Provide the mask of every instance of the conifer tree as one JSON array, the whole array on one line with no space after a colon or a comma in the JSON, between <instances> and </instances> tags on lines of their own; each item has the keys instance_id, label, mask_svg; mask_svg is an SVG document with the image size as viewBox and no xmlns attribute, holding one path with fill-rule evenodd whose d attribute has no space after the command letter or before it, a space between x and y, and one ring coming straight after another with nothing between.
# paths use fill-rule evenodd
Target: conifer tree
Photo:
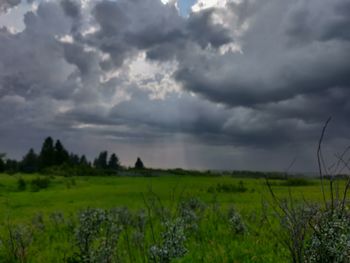
<instances>
[{"instance_id":1,"label":"conifer tree","mask_svg":"<svg viewBox=\"0 0 350 263\"><path fill-rule=\"evenodd\" d=\"M24 156L20 166L21 166L21 171L27 173L32 173L38 171L39 167L39 158L38 156L32 148L31 148L28 153Z\"/></svg>"},{"instance_id":2,"label":"conifer tree","mask_svg":"<svg viewBox=\"0 0 350 263\"><path fill-rule=\"evenodd\" d=\"M69 156L69 163L72 165L79 165L80 163L80 159L78 155L76 154L71 153Z\"/></svg>"},{"instance_id":3,"label":"conifer tree","mask_svg":"<svg viewBox=\"0 0 350 263\"><path fill-rule=\"evenodd\" d=\"M4 172L5 170L5 164L4 157L5 159L5 154L1 153L0 154L0 172Z\"/></svg>"},{"instance_id":4,"label":"conifer tree","mask_svg":"<svg viewBox=\"0 0 350 263\"><path fill-rule=\"evenodd\" d=\"M79 164L83 166L89 166L89 164L85 155L82 155L79 161Z\"/></svg>"},{"instance_id":5,"label":"conifer tree","mask_svg":"<svg viewBox=\"0 0 350 263\"><path fill-rule=\"evenodd\" d=\"M55 165L61 165L69 162L69 154L67 150L64 147L60 141L61 140L57 140L55 146L55 152L54 161Z\"/></svg>"},{"instance_id":6,"label":"conifer tree","mask_svg":"<svg viewBox=\"0 0 350 263\"><path fill-rule=\"evenodd\" d=\"M107 161L108 157L108 153L107 151L103 151L103 153L102 151L96 159L95 158L94 164L95 168L100 169L107 169L108 167Z\"/></svg>"},{"instance_id":7,"label":"conifer tree","mask_svg":"<svg viewBox=\"0 0 350 263\"><path fill-rule=\"evenodd\" d=\"M138 169L144 169L145 168L143 163L141 159L138 157L136 163L135 164L135 168Z\"/></svg>"},{"instance_id":8,"label":"conifer tree","mask_svg":"<svg viewBox=\"0 0 350 263\"><path fill-rule=\"evenodd\" d=\"M44 142L39 156L40 164L41 168L45 168L51 166L55 164L55 151L53 143L53 139L51 137L47 137Z\"/></svg>"},{"instance_id":9,"label":"conifer tree","mask_svg":"<svg viewBox=\"0 0 350 263\"><path fill-rule=\"evenodd\" d=\"M108 164L108 168L114 170L118 170L120 168L120 164L119 159L115 153L113 153L110 158Z\"/></svg>"}]
</instances>

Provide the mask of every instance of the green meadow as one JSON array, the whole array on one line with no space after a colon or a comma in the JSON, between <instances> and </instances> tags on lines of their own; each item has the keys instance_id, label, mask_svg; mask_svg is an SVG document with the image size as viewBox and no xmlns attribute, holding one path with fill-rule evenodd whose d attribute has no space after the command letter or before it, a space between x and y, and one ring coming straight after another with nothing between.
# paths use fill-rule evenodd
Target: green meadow
<instances>
[{"instance_id":1,"label":"green meadow","mask_svg":"<svg viewBox=\"0 0 350 263\"><path fill-rule=\"evenodd\" d=\"M189 231L184 242L186 253L170 262L290 262L288 251L278 236L281 230L274 215L274 202L268 189L264 178L250 178L196 174L191 176L188 172L184 175L174 175L165 173L160 176L102 176L86 177L40 176L42 178L49 178L49 185L42 189L33 188L31 181L39 177L35 175L18 174L14 175L0 175L0 219L2 223L1 231L5 237L10 226L17 224L27 226L32 236L25 253L23 261L12 259L2 251L2 257L9 262L84 262L73 258L77 251L74 239L74 226L69 231L63 226L57 226L49 220L57 211L74 223L76 229L79 212L89 208L112 209L118 207L126 207L130 214L142 211L154 219L145 222L146 229L142 249L132 242L129 237L121 233L119 239L117 261L106 262L167 262L148 259L149 250L162 236L161 232L164 227L161 218L163 214L169 214L169 218L174 218L181 203L194 198L203 204L203 212L196 231ZM311 203L321 201L322 197L319 181L314 179L301 179L300 181L270 180L274 193L281 199L292 197L294 201L305 200ZM239 213L245 228L244 234L232 232L227 219L227 213L232 206ZM46 231L38 231L34 222L39 218ZM24 180L25 188L19 189L18 182L20 178ZM156 209L164 211L157 215ZM56 234L62 230L65 234Z\"/></svg>"},{"instance_id":2,"label":"green meadow","mask_svg":"<svg viewBox=\"0 0 350 263\"><path fill-rule=\"evenodd\" d=\"M1 174L0 179L0 199L1 219L9 215L13 220L31 219L38 212L46 214L56 211L61 211L65 213L72 213L87 207L110 208L118 206L125 206L131 209L137 209L144 208L143 195L147 195L152 190L162 201L165 206L169 206L180 198L191 197L196 197L207 203L212 203L214 196L222 207L233 205L243 214L257 212L261 209L262 201L270 201L270 196L266 186L265 178L249 179L225 176L171 176L147 177L130 176L120 177L109 176L79 177L71 177L51 176L48 188L37 191L32 191L29 184L30 180L35 179L39 175L9 175ZM272 180L271 183L278 196L283 197L288 197L288 190L291 188L296 198L304 197L310 200L321 200L321 190L318 180L309 180L312 184L305 186L288 187L283 185L284 180ZM211 188L221 184L237 184L242 181L248 191L233 193L227 192L211 193ZM17 182L20 177L27 182L27 188L23 191L18 190Z\"/></svg>"}]
</instances>

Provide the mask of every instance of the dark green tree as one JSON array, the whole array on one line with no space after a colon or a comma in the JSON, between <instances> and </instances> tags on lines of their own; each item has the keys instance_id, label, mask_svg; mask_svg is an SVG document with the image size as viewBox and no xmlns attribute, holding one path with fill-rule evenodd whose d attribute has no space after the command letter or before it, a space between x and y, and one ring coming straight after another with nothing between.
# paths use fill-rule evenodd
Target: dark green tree
<instances>
[{"instance_id":1,"label":"dark green tree","mask_svg":"<svg viewBox=\"0 0 350 263\"><path fill-rule=\"evenodd\" d=\"M27 173L32 173L38 171L39 167L39 158L38 156L32 148L31 148L28 153L24 156L20 166L21 171Z\"/></svg>"},{"instance_id":2,"label":"dark green tree","mask_svg":"<svg viewBox=\"0 0 350 263\"><path fill-rule=\"evenodd\" d=\"M108 164L108 168L113 170L117 170L120 169L120 164L118 156L114 153L110 156L110 158Z\"/></svg>"},{"instance_id":3,"label":"dark green tree","mask_svg":"<svg viewBox=\"0 0 350 263\"><path fill-rule=\"evenodd\" d=\"M44 142L39 156L40 164L41 168L45 168L50 166L55 165L55 151L53 143L53 139L51 137L47 137Z\"/></svg>"},{"instance_id":4,"label":"dark green tree","mask_svg":"<svg viewBox=\"0 0 350 263\"><path fill-rule=\"evenodd\" d=\"M107 161L108 157L108 153L107 151L103 151L103 153L102 151L96 159L95 158L94 164L95 168L100 169L107 169L108 167Z\"/></svg>"},{"instance_id":5,"label":"dark green tree","mask_svg":"<svg viewBox=\"0 0 350 263\"><path fill-rule=\"evenodd\" d=\"M136 163L135 164L135 168L138 169L144 169L145 168L143 163L141 159L138 157Z\"/></svg>"},{"instance_id":6,"label":"dark green tree","mask_svg":"<svg viewBox=\"0 0 350 263\"><path fill-rule=\"evenodd\" d=\"M79 161L79 164L83 166L89 166L89 164L85 155L82 155Z\"/></svg>"},{"instance_id":7,"label":"dark green tree","mask_svg":"<svg viewBox=\"0 0 350 263\"><path fill-rule=\"evenodd\" d=\"M70 158L69 159L69 154L67 150L64 147L60 141L61 140L57 140L55 146L54 151L55 149L55 155L54 157L55 161L55 165L61 165L65 163L68 163Z\"/></svg>"},{"instance_id":8,"label":"dark green tree","mask_svg":"<svg viewBox=\"0 0 350 263\"><path fill-rule=\"evenodd\" d=\"M18 161L9 159L7 159L5 165L5 171L12 174L13 173L15 173L19 171L19 165Z\"/></svg>"},{"instance_id":9,"label":"dark green tree","mask_svg":"<svg viewBox=\"0 0 350 263\"><path fill-rule=\"evenodd\" d=\"M5 160L4 160L6 155L4 153L0 153L0 172L4 172L5 170Z\"/></svg>"},{"instance_id":10,"label":"dark green tree","mask_svg":"<svg viewBox=\"0 0 350 263\"><path fill-rule=\"evenodd\" d=\"M80 157L76 154L71 153L69 157L69 163L72 165L76 166L80 164Z\"/></svg>"}]
</instances>

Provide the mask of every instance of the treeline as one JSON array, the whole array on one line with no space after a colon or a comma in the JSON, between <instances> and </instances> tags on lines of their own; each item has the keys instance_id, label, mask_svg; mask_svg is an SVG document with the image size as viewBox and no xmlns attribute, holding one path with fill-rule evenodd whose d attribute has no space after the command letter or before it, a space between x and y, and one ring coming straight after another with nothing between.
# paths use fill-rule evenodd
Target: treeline
<instances>
[{"instance_id":1,"label":"treeline","mask_svg":"<svg viewBox=\"0 0 350 263\"><path fill-rule=\"evenodd\" d=\"M73 175L91 175L104 173L105 174L114 174L121 170L126 169L121 164L117 155L113 153L109 156L108 151L103 151L95 158L93 162L88 161L85 155L80 155L68 152L68 151L59 140L54 141L50 136L44 140L40 152L37 154L32 147L21 161L6 158L6 154L0 154L0 172L13 173L21 172L24 173L41 173L60 174L64 175L68 174ZM144 165L141 159L137 158L134 168L137 169L145 169Z\"/></svg>"}]
</instances>

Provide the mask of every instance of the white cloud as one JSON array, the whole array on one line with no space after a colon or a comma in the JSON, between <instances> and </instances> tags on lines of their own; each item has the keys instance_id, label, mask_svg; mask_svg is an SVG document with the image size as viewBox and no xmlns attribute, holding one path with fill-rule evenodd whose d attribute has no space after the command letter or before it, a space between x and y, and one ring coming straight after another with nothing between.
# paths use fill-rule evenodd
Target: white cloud
<instances>
[{"instance_id":1,"label":"white cloud","mask_svg":"<svg viewBox=\"0 0 350 263\"><path fill-rule=\"evenodd\" d=\"M172 77L177 68L177 62L166 62L160 63L147 60L145 55L146 54L142 53L129 64L129 72L129 77L130 81L135 82L139 88L147 90L151 92L151 97L160 99L165 97L167 93L180 92L181 90L180 86Z\"/></svg>"},{"instance_id":2,"label":"white cloud","mask_svg":"<svg viewBox=\"0 0 350 263\"><path fill-rule=\"evenodd\" d=\"M198 0L192 7L192 11L194 12L198 12L204 9L215 7L225 7L225 5L229 2L234 0ZM236 2L238 1L233 1Z\"/></svg>"},{"instance_id":3,"label":"white cloud","mask_svg":"<svg viewBox=\"0 0 350 263\"><path fill-rule=\"evenodd\" d=\"M21 31L24 29L24 25L23 18L24 14L34 9L34 5L26 4L22 4L18 6L9 10L5 13L0 13L0 28L4 26L10 28L11 28L16 31L16 32ZM0 2L2 1L4 0L0 0Z\"/></svg>"}]
</instances>

